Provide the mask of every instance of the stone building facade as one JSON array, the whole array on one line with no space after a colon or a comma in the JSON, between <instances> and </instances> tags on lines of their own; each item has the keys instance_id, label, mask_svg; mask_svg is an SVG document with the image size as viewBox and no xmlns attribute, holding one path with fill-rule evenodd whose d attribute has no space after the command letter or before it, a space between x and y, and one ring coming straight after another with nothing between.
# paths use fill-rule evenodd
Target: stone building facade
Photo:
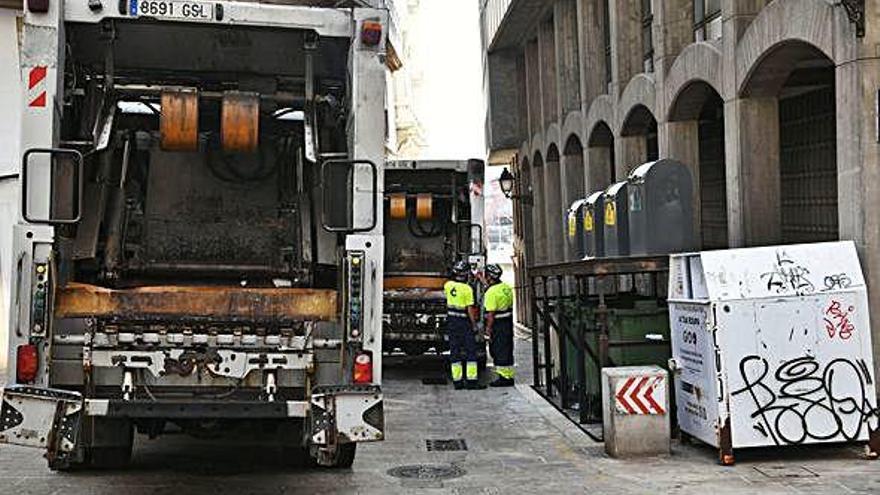
<instances>
[{"instance_id":1,"label":"stone building facade","mask_svg":"<svg viewBox=\"0 0 880 495\"><path fill-rule=\"evenodd\" d=\"M856 242L869 281L874 319L880 323L880 125L878 121L880 70L880 1L854 0L481 0L488 108L487 133L492 162L506 162L518 178L519 195L527 198L517 206L516 263L520 277L525 267L573 259L564 241L563 215L573 201L625 177L637 165L658 158L678 158L692 169L696 194L694 222L701 246L706 249L846 239Z\"/></svg>"}]
</instances>

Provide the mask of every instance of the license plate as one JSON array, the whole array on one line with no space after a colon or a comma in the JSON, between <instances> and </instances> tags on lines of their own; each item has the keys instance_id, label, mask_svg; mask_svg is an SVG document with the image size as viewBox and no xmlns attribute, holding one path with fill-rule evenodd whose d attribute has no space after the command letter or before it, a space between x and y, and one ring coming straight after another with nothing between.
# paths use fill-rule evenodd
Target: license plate
<instances>
[{"instance_id":1,"label":"license plate","mask_svg":"<svg viewBox=\"0 0 880 495\"><path fill-rule=\"evenodd\" d=\"M209 3L186 1L162 0L130 0L130 16L135 17L148 17L160 19L175 19L197 21L210 21L214 19L214 5Z\"/></svg>"}]
</instances>

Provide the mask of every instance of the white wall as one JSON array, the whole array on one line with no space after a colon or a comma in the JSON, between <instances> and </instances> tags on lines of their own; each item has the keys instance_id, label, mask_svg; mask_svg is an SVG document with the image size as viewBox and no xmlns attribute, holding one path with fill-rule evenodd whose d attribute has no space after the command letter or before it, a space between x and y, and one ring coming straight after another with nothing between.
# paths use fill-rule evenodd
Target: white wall
<instances>
[{"instance_id":1,"label":"white wall","mask_svg":"<svg viewBox=\"0 0 880 495\"><path fill-rule=\"evenodd\" d=\"M0 8L0 175L15 174L19 169L20 116L21 98L18 40L16 22L17 12ZM8 339L10 274L12 269L12 226L15 222L18 214L18 181L14 180L0 180L0 368L5 368L7 357L6 347Z\"/></svg>"}]
</instances>

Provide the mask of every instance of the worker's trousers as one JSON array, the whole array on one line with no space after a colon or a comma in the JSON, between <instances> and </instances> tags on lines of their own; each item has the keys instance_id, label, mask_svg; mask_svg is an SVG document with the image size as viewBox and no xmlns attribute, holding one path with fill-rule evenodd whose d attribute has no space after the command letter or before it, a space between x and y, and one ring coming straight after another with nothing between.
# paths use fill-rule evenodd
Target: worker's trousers
<instances>
[{"instance_id":1,"label":"worker's trousers","mask_svg":"<svg viewBox=\"0 0 880 495\"><path fill-rule=\"evenodd\" d=\"M478 379L477 348L475 336L470 320L466 318L454 316L449 316L446 321L449 341L451 377L454 382L458 382L465 378L470 381L474 381Z\"/></svg>"},{"instance_id":2,"label":"worker's trousers","mask_svg":"<svg viewBox=\"0 0 880 495\"><path fill-rule=\"evenodd\" d=\"M511 315L507 317L497 318L494 320L490 344L490 352L493 360L495 372L504 379L512 379L514 376L514 353L513 320Z\"/></svg>"}]
</instances>

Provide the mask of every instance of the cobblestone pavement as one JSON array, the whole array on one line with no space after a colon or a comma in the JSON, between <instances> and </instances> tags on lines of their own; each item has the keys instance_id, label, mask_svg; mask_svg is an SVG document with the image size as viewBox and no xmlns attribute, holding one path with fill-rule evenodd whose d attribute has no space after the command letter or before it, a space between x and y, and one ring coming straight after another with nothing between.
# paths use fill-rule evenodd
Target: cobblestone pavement
<instances>
[{"instance_id":1,"label":"cobblestone pavement","mask_svg":"<svg viewBox=\"0 0 880 495\"><path fill-rule=\"evenodd\" d=\"M850 446L738 453L738 464L733 467L717 466L713 449L675 444L672 457L624 461L607 458L601 444L595 443L526 386L503 390L455 391L450 386L426 385L420 379L440 373L429 359L392 359L388 367L385 386L388 440L381 444L361 445L353 470L288 469L280 465L274 451L240 442L201 440L173 434L154 440L138 439L132 467L121 472L83 472L64 474L49 472L37 451L9 446L0 447L0 494L175 494L400 493L505 494L509 493L686 494L880 493L880 463L862 460L860 447ZM388 473L393 468L418 465L435 466L459 475L449 479L396 478ZM426 440L464 440L465 451L427 451ZM438 473L430 468L410 473L425 476Z\"/></svg>"}]
</instances>

